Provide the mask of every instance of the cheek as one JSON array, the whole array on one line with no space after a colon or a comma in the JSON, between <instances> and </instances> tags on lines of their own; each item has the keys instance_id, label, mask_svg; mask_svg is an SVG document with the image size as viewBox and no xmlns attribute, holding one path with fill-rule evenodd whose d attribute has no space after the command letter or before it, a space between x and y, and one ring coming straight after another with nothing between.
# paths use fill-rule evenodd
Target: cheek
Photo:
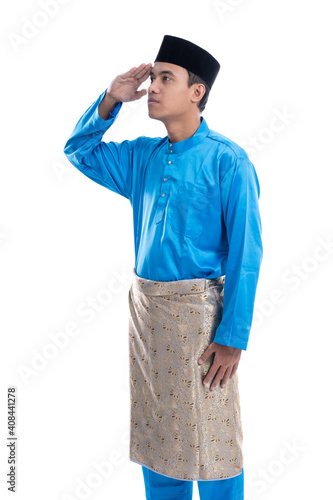
<instances>
[{"instance_id":1,"label":"cheek","mask_svg":"<svg viewBox=\"0 0 333 500\"><path fill-rule=\"evenodd\" d=\"M168 98L179 105L183 103L185 98L184 92L175 89L171 89L167 91L168 95Z\"/></svg>"},{"instance_id":2,"label":"cheek","mask_svg":"<svg viewBox=\"0 0 333 500\"><path fill-rule=\"evenodd\" d=\"M182 109L186 107L187 103L188 96L185 92L181 92L181 91L174 94L174 102L177 107Z\"/></svg>"}]
</instances>

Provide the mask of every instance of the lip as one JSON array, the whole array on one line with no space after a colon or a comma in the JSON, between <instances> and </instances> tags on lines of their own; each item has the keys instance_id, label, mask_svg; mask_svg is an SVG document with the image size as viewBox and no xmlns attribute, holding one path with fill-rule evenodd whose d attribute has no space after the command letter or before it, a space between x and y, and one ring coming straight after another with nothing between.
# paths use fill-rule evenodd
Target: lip
<instances>
[{"instance_id":1,"label":"lip","mask_svg":"<svg viewBox=\"0 0 333 500\"><path fill-rule=\"evenodd\" d=\"M152 99L148 99L148 104L159 103L159 101Z\"/></svg>"}]
</instances>

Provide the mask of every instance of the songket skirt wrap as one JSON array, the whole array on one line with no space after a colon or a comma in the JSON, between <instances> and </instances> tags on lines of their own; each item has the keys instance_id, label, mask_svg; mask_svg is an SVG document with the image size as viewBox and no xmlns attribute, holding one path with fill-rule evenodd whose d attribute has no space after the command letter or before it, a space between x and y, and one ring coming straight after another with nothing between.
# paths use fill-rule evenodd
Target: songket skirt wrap
<instances>
[{"instance_id":1,"label":"songket skirt wrap","mask_svg":"<svg viewBox=\"0 0 333 500\"><path fill-rule=\"evenodd\" d=\"M220 384L213 390L204 386L202 382L212 363L214 354L199 366L198 360L213 340L216 329L222 318L225 276L209 279L205 278L185 279L173 281L156 281L139 277L133 267L131 284L128 295L129 307L130 442L129 447L129 459L160 474L180 480L213 480L230 478L241 474L243 465L242 445L243 441L237 370L222 389Z\"/></svg>"}]
</instances>

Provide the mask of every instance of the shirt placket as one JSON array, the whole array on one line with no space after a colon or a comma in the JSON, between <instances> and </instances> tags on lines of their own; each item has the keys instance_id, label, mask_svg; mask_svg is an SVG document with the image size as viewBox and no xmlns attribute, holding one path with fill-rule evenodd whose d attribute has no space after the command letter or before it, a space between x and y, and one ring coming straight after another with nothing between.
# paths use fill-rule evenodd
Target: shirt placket
<instances>
[{"instance_id":1,"label":"shirt placket","mask_svg":"<svg viewBox=\"0 0 333 500\"><path fill-rule=\"evenodd\" d=\"M170 191L170 177L175 165L175 157L173 153L172 147L172 143L169 143L167 147L168 149L165 158L165 163L164 167L160 181L160 186L159 197L156 208L156 222L160 222L162 220L165 213L165 208L169 199Z\"/></svg>"}]
</instances>

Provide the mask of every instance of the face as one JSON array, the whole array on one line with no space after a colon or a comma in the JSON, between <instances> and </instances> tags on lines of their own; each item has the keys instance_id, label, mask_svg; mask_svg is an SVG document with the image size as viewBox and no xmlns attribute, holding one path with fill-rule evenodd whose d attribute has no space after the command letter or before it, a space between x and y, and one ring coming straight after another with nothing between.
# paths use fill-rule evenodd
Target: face
<instances>
[{"instance_id":1,"label":"face","mask_svg":"<svg viewBox=\"0 0 333 500\"><path fill-rule=\"evenodd\" d=\"M151 83L148 89L148 112L150 118L157 119L165 122L176 119L187 114L195 112L200 114L198 104L204 92L204 86L196 84L188 88L188 74L187 70L180 66L169 63L160 62L156 62L151 70L150 79ZM158 102L150 102L150 98L155 100Z\"/></svg>"}]
</instances>

